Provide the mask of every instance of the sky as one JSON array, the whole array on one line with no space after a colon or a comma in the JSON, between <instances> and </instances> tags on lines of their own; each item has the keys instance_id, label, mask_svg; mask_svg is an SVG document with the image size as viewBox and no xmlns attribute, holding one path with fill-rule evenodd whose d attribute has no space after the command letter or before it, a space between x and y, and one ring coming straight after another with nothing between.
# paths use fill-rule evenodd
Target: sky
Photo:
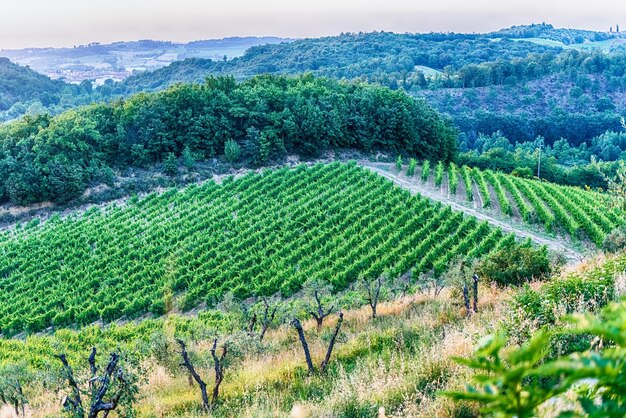
<instances>
[{"instance_id":1,"label":"sky","mask_svg":"<svg viewBox=\"0 0 626 418\"><path fill-rule=\"evenodd\" d=\"M626 30L626 1L608 0L390 0L169 0L1 0L0 5L0 49L73 46L95 42L107 43L117 41L148 39L167 40L179 42L237 36L316 37L351 32L380 30L398 32L484 32L519 24L548 22L558 27L572 27L597 30L604 30L621 23Z\"/></svg>"}]
</instances>

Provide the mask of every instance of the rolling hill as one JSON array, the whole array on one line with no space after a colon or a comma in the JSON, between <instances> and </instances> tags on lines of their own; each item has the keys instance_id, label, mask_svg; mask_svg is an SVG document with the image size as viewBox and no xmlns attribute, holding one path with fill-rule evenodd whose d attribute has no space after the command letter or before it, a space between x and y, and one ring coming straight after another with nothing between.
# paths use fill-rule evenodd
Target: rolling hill
<instances>
[{"instance_id":1,"label":"rolling hill","mask_svg":"<svg viewBox=\"0 0 626 418\"><path fill-rule=\"evenodd\" d=\"M5 58L0 58L0 112L8 110L14 105L20 103L26 103L38 101L45 106L49 106L58 103L61 94L65 87L64 83L53 80L29 68L17 65Z\"/></svg>"}]
</instances>

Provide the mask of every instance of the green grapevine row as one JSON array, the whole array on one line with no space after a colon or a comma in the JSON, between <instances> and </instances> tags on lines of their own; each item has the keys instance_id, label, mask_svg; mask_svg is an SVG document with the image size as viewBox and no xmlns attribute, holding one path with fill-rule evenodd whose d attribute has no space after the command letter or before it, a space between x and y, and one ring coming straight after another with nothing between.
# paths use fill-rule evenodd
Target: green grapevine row
<instances>
[{"instance_id":1,"label":"green grapevine row","mask_svg":"<svg viewBox=\"0 0 626 418\"><path fill-rule=\"evenodd\" d=\"M577 239L585 236L599 247L608 233L626 223L626 215L611 205L607 195L589 190L568 186L563 186L531 179L525 179L501 173L495 173L489 170L470 169L464 166L460 169L466 192L466 201L473 201L473 186L475 182L483 202L483 207L489 207L491 203L491 189L494 192L502 213L510 216L514 214L514 206L524 222L539 222L550 232L562 231ZM451 163L448 170L450 193L456 193L456 186L459 169Z\"/></svg>"},{"instance_id":2,"label":"green grapevine row","mask_svg":"<svg viewBox=\"0 0 626 418\"><path fill-rule=\"evenodd\" d=\"M173 294L184 311L203 303L214 304L226 292L232 291L239 297L279 293L293 295L308 278L315 277L328 281L338 289L344 288L360 277L398 276L410 270L442 272L453 257L483 256L508 239L500 231L401 189L382 177L352 164L333 163L280 169L225 179L219 184L213 181L130 200L121 206L113 204L60 218L56 216L40 224L31 222L0 233L0 290L4 296L0 309L0 330L4 336L24 331L40 331L50 326L85 325L100 319L110 321L123 317L131 319L149 313L163 315Z\"/></svg>"}]
</instances>

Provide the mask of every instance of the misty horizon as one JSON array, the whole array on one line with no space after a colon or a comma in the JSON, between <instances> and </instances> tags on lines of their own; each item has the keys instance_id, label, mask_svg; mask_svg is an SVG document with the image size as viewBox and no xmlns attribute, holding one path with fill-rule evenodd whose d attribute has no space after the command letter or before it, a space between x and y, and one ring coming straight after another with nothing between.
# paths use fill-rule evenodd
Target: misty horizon
<instances>
[{"instance_id":1,"label":"misty horizon","mask_svg":"<svg viewBox=\"0 0 626 418\"><path fill-rule=\"evenodd\" d=\"M499 27L493 30L465 32L461 31L416 31L412 32L406 31L402 32L389 30L351 31L345 31L319 36L281 36L269 34L257 35L233 35L221 37L202 38L181 40L177 40L154 38L147 38L121 39L110 41L103 41L94 40L86 43L69 45L28 47L18 48L0 48L1 51L35 49L67 49L83 47L87 47L91 45L112 45L120 43L158 42L169 43L176 45L183 45L195 42L214 41L237 39L256 38L260 39L265 38L271 38L289 40L300 40L327 37L339 36L343 34L371 33L382 32L386 32L400 34L427 34L431 33L454 34L486 34L509 28L544 24L551 25L556 29L574 29L591 31L596 32L607 32L621 27L617 24L605 30L601 30L582 27L562 27L554 25L547 21L535 22L521 23L510 26ZM626 29L625 23L624 29Z\"/></svg>"},{"instance_id":2,"label":"misty horizon","mask_svg":"<svg viewBox=\"0 0 626 418\"><path fill-rule=\"evenodd\" d=\"M434 4L419 4L404 0L389 0L384 4L372 0L335 2L324 0L310 4L280 0L261 4L252 0L233 0L226 5L196 0L181 0L176 4L160 1L137 0L129 4L121 0L82 2L75 0L61 0L53 3L42 0L31 0L18 4L6 5L0 18L0 49L50 48L71 47L93 43L105 44L143 40L170 41L176 43L235 37L274 37L298 39L338 35L347 32L355 33L380 31L400 33L428 33L432 32L481 33L496 31L506 27L545 22L557 28L572 28L606 32L620 23L620 16L626 17L626 4L615 4L609 0L601 0L592 5L580 0L542 2L538 0L499 2L492 0L475 0L467 2L456 0L444 0Z\"/></svg>"}]
</instances>

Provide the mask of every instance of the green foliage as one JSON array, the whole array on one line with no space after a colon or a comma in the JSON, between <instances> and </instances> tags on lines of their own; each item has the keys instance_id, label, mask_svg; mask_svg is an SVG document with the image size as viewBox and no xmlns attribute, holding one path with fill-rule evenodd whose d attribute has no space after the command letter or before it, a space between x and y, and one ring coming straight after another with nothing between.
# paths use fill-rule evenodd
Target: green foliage
<instances>
[{"instance_id":1,"label":"green foliage","mask_svg":"<svg viewBox=\"0 0 626 418\"><path fill-rule=\"evenodd\" d=\"M443 181L443 177L445 169L443 164L440 160L436 165L435 172L435 186L439 188L442 185Z\"/></svg>"},{"instance_id":2,"label":"green foliage","mask_svg":"<svg viewBox=\"0 0 626 418\"><path fill-rule=\"evenodd\" d=\"M626 248L626 228L622 227L614 230L611 233L607 234L602 243L602 249L606 252L612 253L616 253L622 249Z\"/></svg>"},{"instance_id":3,"label":"green foliage","mask_svg":"<svg viewBox=\"0 0 626 418\"><path fill-rule=\"evenodd\" d=\"M525 179L488 170L483 173L473 168L473 175L477 180L482 194L488 195L488 183L494 188L502 213L513 215L512 207L514 203L523 221L528 222L541 222L549 232L559 228L575 239L585 236L600 248L608 234L623 226L626 222L624 212L614 205L612 198L608 195L578 188L563 186L535 180ZM619 240L619 233L615 232L614 238ZM512 197L510 202L506 192Z\"/></svg>"},{"instance_id":4,"label":"green foliage","mask_svg":"<svg viewBox=\"0 0 626 418\"><path fill-rule=\"evenodd\" d=\"M477 373L473 377L479 386L468 386L467 392L447 392L446 395L459 400L477 401L481 406L481 412L487 416L528 418L536 416L536 408L549 399L564 391L564 387L546 388L536 383L537 369L544 357L548 348L549 334L544 332L538 332L530 342L510 353L501 353L506 343L506 339L502 337L486 337L479 344L474 356L469 359L456 358L458 362L471 368Z\"/></svg>"},{"instance_id":5,"label":"green foliage","mask_svg":"<svg viewBox=\"0 0 626 418\"><path fill-rule=\"evenodd\" d=\"M623 255L605 261L602 266L597 267L583 273L572 273L563 278L557 278L541 286L540 290L534 290L529 287L525 287L513 298L513 307L516 314L515 324L510 328L520 330L530 324L542 326L555 324L561 313L592 312L597 312L615 299L616 295L614 276L621 273L626 265L626 259Z\"/></svg>"},{"instance_id":6,"label":"green foliage","mask_svg":"<svg viewBox=\"0 0 626 418\"><path fill-rule=\"evenodd\" d=\"M516 167L511 173L512 176L517 177L524 178L528 179L533 177L533 174L530 168L526 167Z\"/></svg>"},{"instance_id":7,"label":"green foliage","mask_svg":"<svg viewBox=\"0 0 626 418\"><path fill-rule=\"evenodd\" d=\"M50 106L58 103L62 95L62 92L65 86L63 82L53 80L27 67L22 67L11 62L6 58L0 57L0 101L0 112L8 110L13 106L22 102L28 103L36 100L44 106Z\"/></svg>"},{"instance_id":8,"label":"green foliage","mask_svg":"<svg viewBox=\"0 0 626 418\"><path fill-rule=\"evenodd\" d=\"M413 269L417 274L436 268L439 273L445 271L451 257L487 254L507 239L501 232L402 190L376 174L352 164L333 163L282 169L244 176L236 180L225 178L220 185L210 182L130 200L123 206L111 205L82 214L0 233L0 253L12 255L0 258L0 284L4 297L0 310L0 328L5 336L25 331L37 332L51 325L86 325L101 319L108 322L125 315L130 320L149 312L159 315L169 308L189 310L204 302L213 307L227 291L240 300L253 296L269 296L279 292L286 296L296 293L307 279L314 278L330 284L337 290L344 289L360 277L375 278L386 272L391 280ZM311 205L318 200L329 205ZM61 254L66 263L58 263Z\"/></svg>"},{"instance_id":9,"label":"green foliage","mask_svg":"<svg viewBox=\"0 0 626 418\"><path fill-rule=\"evenodd\" d=\"M456 165L454 163L450 163L448 171L448 181L449 193L452 194L456 194L457 192L458 184L459 180L458 177L458 169Z\"/></svg>"},{"instance_id":10,"label":"green foliage","mask_svg":"<svg viewBox=\"0 0 626 418\"><path fill-rule=\"evenodd\" d=\"M37 379L41 379L45 384L46 380L40 373L36 373L29 369L24 360L23 362L6 364L0 366L0 400L3 404L13 406L16 412L23 416L25 411L26 406L29 402L29 387L33 386Z\"/></svg>"},{"instance_id":11,"label":"green foliage","mask_svg":"<svg viewBox=\"0 0 626 418\"><path fill-rule=\"evenodd\" d=\"M413 177L415 173L415 171L417 167L417 160L413 158L410 158L409 161L406 174L409 177Z\"/></svg>"},{"instance_id":12,"label":"green foliage","mask_svg":"<svg viewBox=\"0 0 626 418\"><path fill-rule=\"evenodd\" d=\"M171 177L177 176L178 172L178 160L174 154L172 153L168 153L165 158L164 163L164 173Z\"/></svg>"},{"instance_id":13,"label":"green foliage","mask_svg":"<svg viewBox=\"0 0 626 418\"><path fill-rule=\"evenodd\" d=\"M83 107L52 117L48 115L32 116L0 126L0 200L20 204L29 204L41 201L66 202L80 195L98 174L89 167L110 168L145 167L184 154L183 163L191 165L190 155L196 155L199 159L214 157L223 149L227 160L237 161L234 142L242 143L251 161L259 165L282 159L289 152L315 157L329 149L350 148L370 152L377 150L396 153L403 152L422 158L452 159L456 151L456 133L440 115L428 107L423 100L410 97L405 93L371 85L339 82L310 76L290 77L265 75L237 83L233 77L209 78L202 84L177 85L158 93L137 95L127 99Z\"/></svg>"},{"instance_id":14,"label":"green foliage","mask_svg":"<svg viewBox=\"0 0 626 418\"><path fill-rule=\"evenodd\" d=\"M507 39L497 42L491 42L490 37L473 34L396 34L388 32L350 33L320 39L304 39L272 45L259 46L248 49L243 56L227 61L194 58L174 63L167 67L151 72L134 75L123 82L100 91L109 90L111 94L123 95L158 88L164 88L178 82L200 82L208 75L233 74L239 77L248 77L262 73L298 74L310 72L316 75L345 79L362 78L371 83L377 83L393 89L417 90L428 85L430 77L424 77L422 66L442 71L456 69L472 64L525 57L530 53L557 52L561 49L525 42L517 42ZM529 73L530 60L512 64L511 71L521 74ZM437 85L453 86L453 78L442 73L438 80L430 80ZM496 73L498 69L485 66L485 70ZM535 60L535 68L544 62ZM478 49L484 54L474 54ZM554 59L553 54L544 59ZM500 82L502 75L494 78ZM484 79L491 80L490 73ZM472 72L468 72L467 77L471 77Z\"/></svg>"},{"instance_id":15,"label":"green foliage","mask_svg":"<svg viewBox=\"0 0 626 418\"><path fill-rule=\"evenodd\" d=\"M397 159L396 160L396 170L399 172L403 171L402 170L403 160L401 155L398 155Z\"/></svg>"},{"instance_id":16,"label":"green foliage","mask_svg":"<svg viewBox=\"0 0 626 418\"><path fill-rule=\"evenodd\" d=\"M431 165L429 160L425 160L423 163L422 168L421 178L423 182L427 182L429 178L431 169Z\"/></svg>"},{"instance_id":17,"label":"green foliage","mask_svg":"<svg viewBox=\"0 0 626 418\"><path fill-rule=\"evenodd\" d=\"M234 139L230 139L226 141L224 148L224 154L227 161L232 164L238 162L241 156L241 147Z\"/></svg>"},{"instance_id":18,"label":"green foliage","mask_svg":"<svg viewBox=\"0 0 626 418\"><path fill-rule=\"evenodd\" d=\"M491 207L491 195L489 189L489 187L484 174L481 170L475 168L471 170L471 174L472 178L476 181L482 201L482 207L484 208ZM503 195L503 191L501 188L498 190L498 185L494 185L498 199L505 200ZM508 202L501 209L503 213L510 215L510 205L507 204Z\"/></svg>"},{"instance_id":19,"label":"green foliage","mask_svg":"<svg viewBox=\"0 0 626 418\"><path fill-rule=\"evenodd\" d=\"M552 266L547 247L534 248L529 244L524 244L520 245L513 245L505 249L496 252L483 259L478 267L478 274L488 280L501 286L506 286L511 285L518 286L533 280L539 280L547 277L552 272Z\"/></svg>"},{"instance_id":20,"label":"green foliage","mask_svg":"<svg viewBox=\"0 0 626 418\"><path fill-rule=\"evenodd\" d=\"M188 146L185 146L182 153L181 158L182 156L183 165L188 169L186 170L191 170L194 168L195 164L196 163L195 158L192 152Z\"/></svg>"},{"instance_id":21,"label":"green foliage","mask_svg":"<svg viewBox=\"0 0 626 418\"><path fill-rule=\"evenodd\" d=\"M474 196L473 191L473 184L471 174L471 170L468 166L465 166L461 167L461 174L464 186L466 192L466 196L468 201L473 201Z\"/></svg>"},{"instance_id":22,"label":"green foliage","mask_svg":"<svg viewBox=\"0 0 626 418\"><path fill-rule=\"evenodd\" d=\"M552 334L544 330L537 331L528 343L520 347L504 350L506 339L502 337L491 337L484 339L471 359L457 359L462 364L467 365L477 373L472 377L477 384L469 386L466 392L448 392L447 395L460 400L471 400L481 404L481 412L488 416L521 417L537 416L539 406L549 402L556 404L558 396L570 390L576 395L577 407L583 410L587 417L620 417L626 415L626 366L623 361L626 356L626 301L609 305L599 316L589 314L572 317L573 326L569 331L575 334L590 334L597 341L609 342L608 347L597 346L552 360L546 359ZM579 416L571 405L563 404L559 416Z\"/></svg>"}]
</instances>

